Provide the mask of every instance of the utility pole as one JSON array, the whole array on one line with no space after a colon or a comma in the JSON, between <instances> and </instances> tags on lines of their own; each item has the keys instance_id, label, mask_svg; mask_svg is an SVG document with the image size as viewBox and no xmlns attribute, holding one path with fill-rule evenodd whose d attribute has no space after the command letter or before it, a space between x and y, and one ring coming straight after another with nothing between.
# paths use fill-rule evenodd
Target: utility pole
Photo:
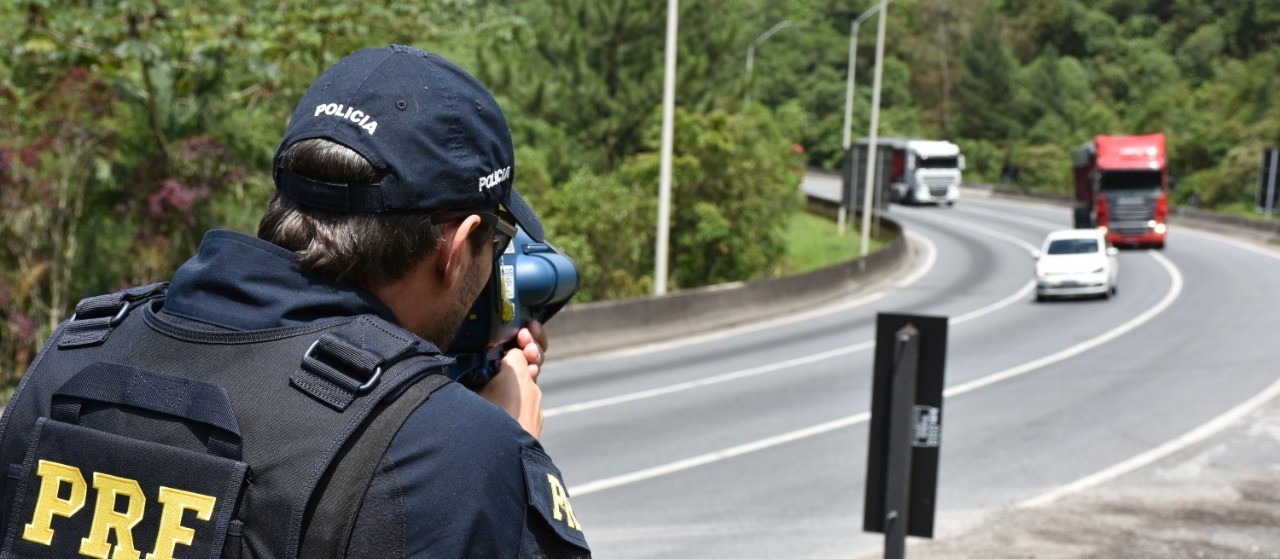
<instances>
[{"instance_id":1,"label":"utility pole","mask_svg":"<svg viewBox=\"0 0 1280 559\"><path fill-rule=\"evenodd\" d=\"M654 282L654 295L661 295L666 292L670 219L672 154L673 148L673 121L678 15L679 5L678 0L668 0L668 18L665 51L663 110L661 139L660 176Z\"/></svg>"},{"instance_id":2,"label":"utility pole","mask_svg":"<svg viewBox=\"0 0 1280 559\"><path fill-rule=\"evenodd\" d=\"M876 168L876 146L878 139L878 125L880 106L883 60L888 0L881 0L877 34L876 57L873 86L873 96L868 149L868 161L866 177L862 220L860 256L865 256L869 253L870 220L872 209L872 192L875 187L874 179Z\"/></svg>"}]
</instances>

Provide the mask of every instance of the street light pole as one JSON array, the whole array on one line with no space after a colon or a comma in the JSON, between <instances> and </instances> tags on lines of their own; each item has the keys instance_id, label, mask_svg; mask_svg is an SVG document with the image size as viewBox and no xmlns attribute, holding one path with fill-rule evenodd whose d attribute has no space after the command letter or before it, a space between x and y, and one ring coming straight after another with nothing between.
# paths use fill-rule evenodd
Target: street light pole
<instances>
[{"instance_id":1,"label":"street light pole","mask_svg":"<svg viewBox=\"0 0 1280 559\"><path fill-rule=\"evenodd\" d=\"M856 49L859 29L861 24L879 10L880 6L876 5L861 14L851 22L849 54L848 61L846 96L842 146L845 158L849 157L849 151L851 144L851 135L856 66ZM849 202L847 185L843 185L840 204L837 215L838 235L843 236L845 232L845 226Z\"/></svg>"},{"instance_id":2,"label":"street light pole","mask_svg":"<svg viewBox=\"0 0 1280 559\"><path fill-rule=\"evenodd\" d=\"M877 34L876 57L873 86L873 96L869 135L867 172L866 177L862 220L860 256L866 256L869 250L870 223L872 196L874 185L873 180L876 169L876 144L878 140L878 125L880 106L883 60L888 0L881 0Z\"/></svg>"},{"instance_id":3,"label":"street light pole","mask_svg":"<svg viewBox=\"0 0 1280 559\"><path fill-rule=\"evenodd\" d=\"M678 17L679 4L677 0L668 0L668 18L665 51L664 85L660 164L660 175L654 282L654 295L661 295L665 293L667 280L671 186L671 177L673 142L673 121Z\"/></svg>"},{"instance_id":4,"label":"street light pole","mask_svg":"<svg viewBox=\"0 0 1280 559\"><path fill-rule=\"evenodd\" d=\"M789 21L785 20L776 24L771 28L757 37L749 46L748 50L746 63L747 81L744 93L744 105L749 102L752 86L753 64L754 53L756 46L762 43L775 33L793 24Z\"/></svg>"}]
</instances>

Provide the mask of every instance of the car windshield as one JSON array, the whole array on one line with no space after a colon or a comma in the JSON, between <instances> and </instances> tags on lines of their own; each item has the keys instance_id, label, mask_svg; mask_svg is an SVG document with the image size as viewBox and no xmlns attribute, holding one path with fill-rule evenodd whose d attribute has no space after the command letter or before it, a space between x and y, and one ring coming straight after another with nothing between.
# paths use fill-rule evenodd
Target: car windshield
<instances>
[{"instance_id":1,"label":"car windshield","mask_svg":"<svg viewBox=\"0 0 1280 559\"><path fill-rule=\"evenodd\" d=\"M1059 239L1051 241L1046 253L1051 255L1072 254L1082 254L1095 253L1099 251L1098 241L1094 239Z\"/></svg>"}]
</instances>

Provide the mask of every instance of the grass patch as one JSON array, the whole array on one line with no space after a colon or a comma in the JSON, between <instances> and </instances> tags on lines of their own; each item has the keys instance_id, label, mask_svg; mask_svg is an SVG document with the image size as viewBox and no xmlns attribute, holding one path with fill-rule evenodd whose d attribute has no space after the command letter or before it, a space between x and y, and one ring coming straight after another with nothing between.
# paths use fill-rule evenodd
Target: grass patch
<instances>
[{"instance_id":1,"label":"grass patch","mask_svg":"<svg viewBox=\"0 0 1280 559\"><path fill-rule=\"evenodd\" d=\"M788 225L786 236L787 254L781 265L781 275L793 275L856 259L860 252L860 223L848 223L845 235L838 235L836 225L833 220L804 211L794 213ZM874 252L883 246L883 242L873 238L869 244L869 251Z\"/></svg>"}]
</instances>

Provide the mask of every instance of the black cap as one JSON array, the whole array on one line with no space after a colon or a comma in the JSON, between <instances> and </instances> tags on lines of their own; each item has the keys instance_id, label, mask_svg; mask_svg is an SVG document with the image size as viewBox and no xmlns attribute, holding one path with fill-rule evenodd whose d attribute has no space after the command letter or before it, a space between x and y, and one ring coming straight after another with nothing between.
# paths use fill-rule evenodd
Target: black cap
<instances>
[{"instance_id":1,"label":"black cap","mask_svg":"<svg viewBox=\"0 0 1280 559\"><path fill-rule=\"evenodd\" d=\"M513 187L514 153L509 126L495 99L474 77L441 56L410 47L393 45L386 48L364 49L347 56L323 73L309 88L293 114L275 157L273 172L278 193L300 204L336 212L450 211L487 209L502 204L534 241L544 241L543 228L535 212ZM371 162L382 178L378 183L337 183L322 181L279 168L280 153L300 139L327 138L354 150Z\"/></svg>"}]
</instances>

